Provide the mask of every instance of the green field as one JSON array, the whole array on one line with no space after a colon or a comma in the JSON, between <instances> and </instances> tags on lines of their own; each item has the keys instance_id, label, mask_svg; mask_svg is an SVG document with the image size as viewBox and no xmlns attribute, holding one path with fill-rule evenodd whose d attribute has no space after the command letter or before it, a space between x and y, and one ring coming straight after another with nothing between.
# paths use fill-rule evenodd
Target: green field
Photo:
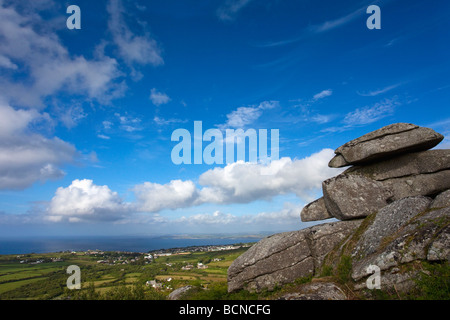
<instances>
[{"instance_id":1,"label":"green field","mask_svg":"<svg viewBox=\"0 0 450 320\"><path fill-rule=\"evenodd\" d=\"M165 299L175 289L189 284L201 289L216 287L226 288L227 270L233 260L246 251L248 246L233 250L198 252L162 256L152 260L144 259L145 254L116 252L104 252L96 254L82 252L74 253L60 253L13 255L0 255L0 300L9 300L30 299L34 300L71 299ZM69 265L76 265L80 267L82 290L69 290L66 286L66 281L70 275L65 272ZM156 289L145 283L152 280L156 280ZM196 268L198 263L206 265L205 269ZM189 270L181 269L189 265L194 266Z\"/></svg>"}]
</instances>

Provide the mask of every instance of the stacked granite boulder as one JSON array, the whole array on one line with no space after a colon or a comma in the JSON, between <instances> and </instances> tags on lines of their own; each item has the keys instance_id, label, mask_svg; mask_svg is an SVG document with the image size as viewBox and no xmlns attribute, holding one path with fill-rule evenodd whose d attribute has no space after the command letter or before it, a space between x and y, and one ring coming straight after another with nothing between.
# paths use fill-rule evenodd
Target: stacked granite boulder
<instances>
[{"instance_id":1,"label":"stacked granite boulder","mask_svg":"<svg viewBox=\"0 0 450 320\"><path fill-rule=\"evenodd\" d=\"M395 270L402 264L417 260L441 261L450 259L450 150L428 150L439 144L444 137L431 129L405 123L396 123L372 132L351 141L336 149L334 157L328 165L335 168L350 166L344 172L323 182L323 196L304 207L300 215L302 221L319 221L335 218L339 221L327 222L301 230L276 234L263 239L234 261L228 270L228 288L230 292L242 289L258 291L293 282L299 278L319 275L324 270L324 266L336 268L344 255L352 258L351 278L361 286L371 273L367 267L376 264L384 272L383 285L406 283L415 275L401 273L397 274ZM317 298L317 294L308 291L307 295ZM294 295L305 298L305 292Z\"/></svg>"},{"instance_id":2,"label":"stacked granite boulder","mask_svg":"<svg viewBox=\"0 0 450 320\"><path fill-rule=\"evenodd\" d=\"M428 150L439 144L445 138L431 129L405 123L396 123L369 133L345 144L335 150L336 156L330 161L329 166L335 168L347 166L352 166L340 175L322 182L323 197L307 205L301 213L301 221L317 221L335 217L340 220L346 220L365 217L392 202L410 196L434 196L443 191L450 189L450 150Z\"/></svg>"}]
</instances>

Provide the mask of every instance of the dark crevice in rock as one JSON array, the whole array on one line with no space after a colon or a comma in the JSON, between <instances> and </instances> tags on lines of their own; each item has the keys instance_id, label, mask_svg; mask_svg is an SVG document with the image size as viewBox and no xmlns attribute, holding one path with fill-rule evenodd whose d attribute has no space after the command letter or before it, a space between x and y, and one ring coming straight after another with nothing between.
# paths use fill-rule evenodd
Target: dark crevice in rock
<instances>
[{"instance_id":1,"label":"dark crevice in rock","mask_svg":"<svg viewBox=\"0 0 450 320\"><path fill-rule=\"evenodd\" d=\"M389 178L379 179L373 179L376 181L382 182L397 179L402 179L410 177L412 178L414 177L421 176L432 175L441 172L446 171L450 171L449 168L444 168L435 171L423 173L418 173L405 175L397 176ZM438 192L434 194L436 195L440 193L441 192Z\"/></svg>"}]
</instances>

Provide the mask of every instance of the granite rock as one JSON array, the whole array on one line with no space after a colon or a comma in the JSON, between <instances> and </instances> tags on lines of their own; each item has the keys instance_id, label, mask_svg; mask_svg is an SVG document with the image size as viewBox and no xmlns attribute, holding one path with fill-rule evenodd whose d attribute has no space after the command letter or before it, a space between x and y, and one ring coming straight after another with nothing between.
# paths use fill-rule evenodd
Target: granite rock
<instances>
[{"instance_id":1,"label":"granite rock","mask_svg":"<svg viewBox=\"0 0 450 320\"><path fill-rule=\"evenodd\" d=\"M416 125L405 123L395 123L376 130L346 143L335 150L336 155L329 163L329 167L342 167L354 164L368 163L377 160L386 159L401 154L431 149L442 141L444 137L430 128L420 127Z\"/></svg>"}]
</instances>

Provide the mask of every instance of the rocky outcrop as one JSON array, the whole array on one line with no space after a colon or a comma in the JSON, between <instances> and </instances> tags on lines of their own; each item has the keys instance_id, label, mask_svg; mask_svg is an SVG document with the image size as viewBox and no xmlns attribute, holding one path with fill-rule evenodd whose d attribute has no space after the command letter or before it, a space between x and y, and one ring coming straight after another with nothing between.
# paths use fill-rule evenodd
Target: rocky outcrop
<instances>
[{"instance_id":1,"label":"rocky outcrop","mask_svg":"<svg viewBox=\"0 0 450 320\"><path fill-rule=\"evenodd\" d=\"M320 267L325 255L359 226L360 221L341 221L327 224L323 226L319 225L297 231L281 233L264 238L235 260L228 269L228 292L244 289L259 291L264 288L272 289L276 286L292 282L296 279L314 274Z\"/></svg>"},{"instance_id":2,"label":"rocky outcrop","mask_svg":"<svg viewBox=\"0 0 450 320\"><path fill-rule=\"evenodd\" d=\"M179 300L183 299L184 295L195 287L192 286L190 285L187 286L184 286L176 289L169 294L168 299L171 300Z\"/></svg>"},{"instance_id":3,"label":"rocky outcrop","mask_svg":"<svg viewBox=\"0 0 450 320\"><path fill-rule=\"evenodd\" d=\"M381 242L388 237L394 234L414 217L428 209L431 202L430 198L419 196L421 197L410 197L399 200L392 203L383 208L375 214L374 220L361 237L356 246L352 256L367 256L375 252L379 249Z\"/></svg>"},{"instance_id":4,"label":"rocky outcrop","mask_svg":"<svg viewBox=\"0 0 450 320\"><path fill-rule=\"evenodd\" d=\"M415 284L411 279L417 276L418 269L409 265L423 261L450 261L450 150L428 150L438 144L443 138L438 132L411 124L399 123L382 128L351 141L336 149L336 155L330 162L330 167L352 166L342 173L322 183L323 196L305 206L300 215L302 221L319 221L335 218L341 221L320 224L306 229L273 235L260 241L233 262L228 271L228 291L243 289L259 291L294 281L300 277L317 276L325 270L338 270L343 261L350 261L350 276L355 291L365 287L365 280L374 272L369 266L378 266L381 270L383 287L395 286L395 290L408 290ZM281 299L321 299L320 286L311 284L300 291L287 295ZM336 289L329 289L340 297Z\"/></svg>"},{"instance_id":5,"label":"rocky outcrop","mask_svg":"<svg viewBox=\"0 0 450 320\"><path fill-rule=\"evenodd\" d=\"M338 286L334 283L326 282L318 282L314 283L308 283L303 285L298 288L296 292L286 294L280 297L279 300L346 300L347 296L343 290Z\"/></svg>"},{"instance_id":6,"label":"rocky outcrop","mask_svg":"<svg viewBox=\"0 0 450 320\"><path fill-rule=\"evenodd\" d=\"M450 188L450 150L430 150L421 152L404 155L391 159L365 166L354 166L337 176L323 182L324 201L329 214L341 220L364 217L382 208L393 201L410 196L432 196Z\"/></svg>"},{"instance_id":7,"label":"rocky outcrop","mask_svg":"<svg viewBox=\"0 0 450 320\"><path fill-rule=\"evenodd\" d=\"M435 198L430 207L433 208L442 208L450 206L450 190L448 190L440 194Z\"/></svg>"},{"instance_id":8,"label":"rocky outcrop","mask_svg":"<svg viewBox=\"0 0 450 320\"><path fill-rule=\"evenodd\" d=\"M250 248L247 252L236 259L228 269L228 291L230 292L244 288L250 290L257 291L263 288L273 289L278 284L283 284L291 282L304 275L313 273L314 267L313 260L309 246L305 245L307 240L304 231L296 231L277 234L266 238L262 240Z\"/></svg>"},{"instance_id":9,"label":"rocky outcrop","mask_svg":"<svg viewBox=\"0 0 450 320\"><path fill-rule=\"evenodd\" d=\"M392 192L380 182L372 180L360 175L348 175L342 174L336 177L327 180L322 183L325 204L329 213L336 218L341 220L345 220L365 217L383 207L389 203L393 196Z\"/></svg>"},{"instance_id":10,"label":"rocky outcrop","mask_svg":"<svg viewBox=\"0 0 450 320\"><path fill-rule=\"evenodd\" d=\"M325 220L333 217L328 211L325 205L325 202L323 197L320 198L310 203L304 207L301 213L301 220L304 222Z\"/></svg>"},{"instance_id":11,"label":"rocky outcrop","mask_svg":"<svg viewBox=\"0 0 450 320\"><path fill-rule=\"evenodd\" d=\"M387 271L416 260L441 261L450 260L450 207L434 210L429 207L431 200L423 197L413 197L396 201L378 212L373 222L363 234L353 249L352 253L353 265L351 276L355 282L373 274L367 270L370 265L377 265L382 272Z\"/></svg>"},{"instance_id":12,"label":"rocky outcrop","mask_svg":"<svg viewBox=\"0 0 450 320\"><path fill-rule=\"evenodd\" d=\"M335 150L336 155L329 163L329 167L343 167L348 165L365 163L376 160L385 159L399 154L430 149L440 143L444 137L432 129L420 127L412 124L404 123L396 123L382 128L364 135L345 144Z\"/></svg>"}]
</instances>

